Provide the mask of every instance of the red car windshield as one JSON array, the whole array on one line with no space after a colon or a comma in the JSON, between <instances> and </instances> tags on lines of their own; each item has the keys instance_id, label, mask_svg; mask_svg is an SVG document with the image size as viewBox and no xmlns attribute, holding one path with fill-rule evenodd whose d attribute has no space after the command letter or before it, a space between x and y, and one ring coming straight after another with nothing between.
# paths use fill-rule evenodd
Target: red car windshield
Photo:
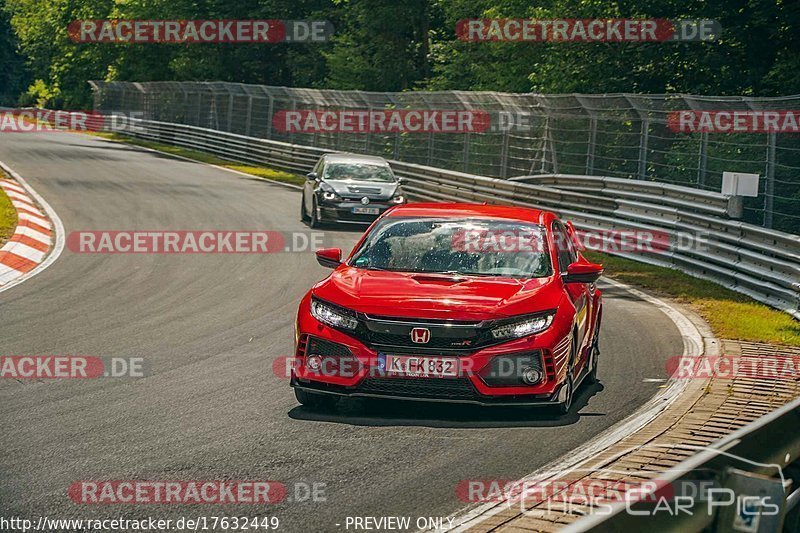
<instances>
[{"instance_id":1,"label":"red car windshield","mask_svg":"<svg viewBox=\"0 0 800 533\"><path fill-rule=\"evenodd\" d=\"M389 217L381 221L369 234L350 261L350 266L367 269L403 272L433 273L520 278L538 278L552 275L552 266L547 250L545 229L540 225L500 220L483 220Z\"/></svg>"}]
</instances>

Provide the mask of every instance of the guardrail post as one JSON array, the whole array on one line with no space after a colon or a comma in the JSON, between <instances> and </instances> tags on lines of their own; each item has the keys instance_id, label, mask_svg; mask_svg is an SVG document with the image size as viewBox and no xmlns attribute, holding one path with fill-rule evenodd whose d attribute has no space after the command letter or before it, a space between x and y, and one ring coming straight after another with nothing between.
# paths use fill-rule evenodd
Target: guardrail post
<instances>
[{"instance_id":1,"label":"guardrail post","mask_svg":"<svg viewBox=\"0 0 800 533\"><path fill-rule=\"evenodd\" d=\"M401 134L401 133L398 128L395 137L393 151L393 160L399 160L400 158Z\"/></svg>"},{"instance_id":2,"label":"guardrail post","mask_svg":"<svg viewBox=\"0 0 800 533\"><path fill-rule=\"evenodd\" d=\"M743 201L745 199L741 196L732 196L729 198L727 211L729 217L735 219L741 219L743 215Z\"/></svg>"},{"instance_id":3,"label":"guardrail post","mask_svg":"<svg viewBox=\"0 0 800 533\"><path fill-rule=\"evenodd\" d=\"M558 158L557 154L556 147L550 126L550 117L548 116L546 127L546 149L548 146L551 156L551 160L552 172L558 174L559 172ZM546 160L546 151L545 152L545 162Z\"/></svg>"},{"instance_id":4,"label":"guardrail post","mask_svg":"<svg viewBox=\"0 0 800 533\"><path fill-rule=\"evenodd\" d=\"M533 175L536 171L536 164L539 163L539 173L543 174L547 172L546 166L547 162L548 138L549 127L548 127L550 119L548 115L545 119L545 127L541 140L541 158L539 154L539 148L535 153L534 157L532 160L529 173Z\"/></svg>"},{"instance_id":5,"label":"guardrail post","mask_svg":"<svg viewBox=\"0 0 800 533\"><path fill-rule=\"evenodd\" d=\"M370 151L371 136L372 136L371 128L367 128L367 132L364 136L364 147L363 149L364 153L368 154L372 153ZM369 114L372 110L373 109L371 104L368 104L367 107ZM319 145L315 143L315 147ZM382 153L379 155L383 155Z\"/></svg>"},{"instance_id":6,"label":"guardrail post","mask_svg":"<svg viewBox=\"0 0 800 533\"><path fill-rule=\"evenodd\" d=\"M700 141L698 166L697 183L701 187L705 185L706 181L707 173L708 141L708 132L702 132Z\"/></svg>"},{"instance_id":7,"label":"guardrail post","mask_svg":"<svg viewBox=\"0 0 800 533\"><path fill-rule=\"evenodd\" d=\"M469 172L470 149L471 137L471 132L467 131L463 136L464 137L463 156L463 172Z\"/></svg>"},{"instance_id":8,"label":"guardrail post","mask_svg":"<svg viewBox=\"0 0 800 533\"><path fill-rule=\"evenodd\" d=\"M253 96L248 96L248 104L246 117L245 136L251 136L252 112L253 100Z\"/></svg>"},{"instance_id":9,"label":"guardrail post","mask_svg":"<svg viewBox=\"0 0 800 533\"><path fill-rule=\"evenodd\" d=\"M765 190L764 213L764 227L769 228L773 228L774 198L775 176L776 148L777 136L776 132L769 132L768 137L767 160Z\"/></svg>"},{"instance_id":10,"label":"guardrail post","mask_svg":"<svg viewBox=\"0 0 800 533\"><path fill-rule=\"evenodd\" d=\"M293 144L294 144L295 134L293 130L290 134L289 142ZM297 102L293 97L292 102L292 111L296 111L297 109Z\"/></svg>"},{"instance_id":11,"label":"guardrail post","mask_svg":"<svg viewBox=\"0 0 800 533\"><path fill-rule=\"evenodd\" d=\"M646 179L647 155L649 136L649 119L643 119L642 122L639 155L638 178L640 180Z\"/></svg>"},{"instance_id":12,"label":"guardrail post","mask_svg":"<svg viewBox=\"0 0 800 533\"><path fill-rule=\"evenodd\" d=\"M202 97L201 93L197 92L196 121L195 125L199 127L203 125L202 120Z\"/></svg>"},{"instance_id":13,"label":"guardrail post","mask_svg":"<svg viewBox=\"0 0 800 533\"><path fill-rule=\"evenodd\" d=\"M101 105L103 98L102 99L103 94L101 89L95 81L89 80L88 83L92 89L93 107L94 111L100 112Z\"/></svg>"},{"instance_id":14,"label":"guardrail post","mask_svg":"<svg viewBox=\"0 0 800 533\"><path fill-rule=\"evenodd\" d=\"M232 126L234 107L234 96L231 92L229 95L228 112L227 131L232 133Z\"/></svg>"},{"instance_id":15,"label":"guardrail post","mask_svg":"<svg viewBox=\"0 0 800 533\"><path fill-rule=\"evenodd\" d=\"M181 87L183 94L183 107L181 116L181 120L187 122L185 123L190 123L189 112L188 93Z\"/></svg>"},{"instance_id":16,"label":"guardrail post","mask_svg":"<svg viewBox=\"0 0 800 533\"><path fill-rule=\"evenodd\" d=\"M500 177L504 179L508 177L508 155L510 136L509 131L505 131L503 135L502 142L501 152L500 171Z\"/></svg>"},{"instance_id":17,"label":"guardrail post","mask_svg":"<svg viewBox=\"0 0 800 533\"><path fill-rule=\"evenodd\" d=\"M210 112L209 123L208 128L216 130L220 130L219 121L219 116L218 103L217 98L215 93L212 97Z\"/></svg>"},{"instance_id":18,"label":"guardrail post","mask_svg":"<svg viewBox=\"0 0 800 533\"><path fill-rule=\"evenodd\" d=\"M590 128L589 141L587 149L586 172L587 175L594 175L595 154L597 127L597 120L595 116L590 117Z\"/></svg>"},{"instance_id":19,"label":"guardrail post","mask_svg":"<svg viewBox=\"0 0 800 533\"><path fill-rule=\"evenodd\" d=\"M266 138L269 139L273 138L272 131L273 133L274 102L274 98L272 94L268 94L268 114L267 118L266 131Z\"/></svg>"},{"instance_id":20,"label":"guardrail post","mask_svg":"<svg viewBox=\"0 0 800 533\"><path fill-rule=\"evenodd\" d=\"M428 166L432 166L433 157L434 143L433 134L431 131L428 135L428 145L427 164Z\"/></svg>"}]
</instances>

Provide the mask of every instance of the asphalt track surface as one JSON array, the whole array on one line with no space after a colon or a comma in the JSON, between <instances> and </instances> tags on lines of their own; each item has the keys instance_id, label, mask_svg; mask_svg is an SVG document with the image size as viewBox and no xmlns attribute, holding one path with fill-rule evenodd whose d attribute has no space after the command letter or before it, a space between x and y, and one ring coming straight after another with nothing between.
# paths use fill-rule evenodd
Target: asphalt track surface
<instances>
[{"instance_id":1,"label":"asphalt track surface","mask_svg":"<svg viewBox=\"0 0 800 533\"><path fill-rule=\"evenodd\" d=\"M85 255L67 251L43 273L0 294L0 355L75 354L145 358L148 372L145 378L33 381L0 379L0 516L80 518L215 516L278 516L283 531L343 531L346 516L445 516L465 506L456 496L456 486L463 479L517 479L577 448L629 415L657 393L659 384L645 380L665 377L665 360L682 353L683 342L676 327L661 311L623 291L606 286L600 378L602 385L582 389L570 415L549 419L536 410L441 406L415 403L347 401L333 414L316 414L298 406L286 380L273 374L273 360L291 353L296 305L306 290L327 274L310 253L255 255ZM22 175L56 209L68 232L79 230L301 230L298 192L210 167L91 137L65 133L0 134L0 158ZM158 480L241 479L325 484L326 502L288 501L268 506L78 505L67 498L67 488L75 481L98 479ZM361 232L335 229L325 231L332 244L349 250Z\"/></svg>"}]
</instances>

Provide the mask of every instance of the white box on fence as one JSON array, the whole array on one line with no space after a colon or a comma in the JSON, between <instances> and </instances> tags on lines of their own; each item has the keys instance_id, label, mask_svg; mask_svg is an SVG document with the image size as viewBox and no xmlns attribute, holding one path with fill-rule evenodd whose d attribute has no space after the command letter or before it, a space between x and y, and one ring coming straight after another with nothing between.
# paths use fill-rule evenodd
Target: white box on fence
<instances>
[{"instance_id":1,"label":"white box on fence","mask_svg":"<svg viewBox=\"0 0 800 533\"><path fill-rule=\"evenodd\" d=\"M734 196L757 197L759 189L759 182L760 176L756 174L733 172L723 172L722 187L721 193L725 195Z\"/></svg>"}]
</instances>

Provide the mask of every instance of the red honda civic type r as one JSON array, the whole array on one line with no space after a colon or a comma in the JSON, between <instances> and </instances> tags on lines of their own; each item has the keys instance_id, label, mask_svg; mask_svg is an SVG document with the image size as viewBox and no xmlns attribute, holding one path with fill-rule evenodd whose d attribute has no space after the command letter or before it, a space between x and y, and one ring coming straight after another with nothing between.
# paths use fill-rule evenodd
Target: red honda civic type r
<instances>
[{"instance_id":1,"label":"red honda civic type r","mask_svg":"<svg viewBox=\"0 0 800 533\"><path fill-rule=\"evenodd\" d=\"M602 266L586 261L579 252L573 228L549 212L520 207L431 203L400 206L390 209L370 227L344 261L340 249L318 250L317 261L335 271L306 294L299 306L296 325L296 347L291 383L299 402L311 408L331 407L342 397L375 397L492 405L550 405L565 414L570 408L575 390L585 380L597 380L598 338L602 312L601 293L594 284L602 273Z\"/></svg>"}]
</instances>

